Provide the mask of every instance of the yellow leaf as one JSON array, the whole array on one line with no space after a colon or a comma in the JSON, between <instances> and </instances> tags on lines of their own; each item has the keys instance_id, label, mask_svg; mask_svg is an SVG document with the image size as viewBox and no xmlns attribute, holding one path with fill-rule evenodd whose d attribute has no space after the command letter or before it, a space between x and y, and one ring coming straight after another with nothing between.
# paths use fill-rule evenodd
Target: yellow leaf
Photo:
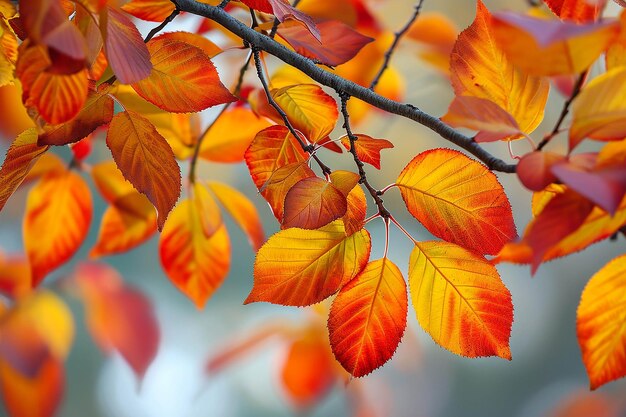
<instances>
[{"instance_id":1,"label":"yellow leaf","mask_svg":"<svg viewBox=\"0 0 626 417\"><path fill-rule=\"evenodd\" d=\"M579 342L581 346L583 358L591 384L591 389L595 389L613 380L626 376L626 256L622 255L610 262L594 275L589 281L583 292L577 314L577 333Z\"/></svg>"},{"instance_id":2,"label":"yellow leaf","mask_svg":"<svg viewBox=\"0 0 626 417\"><path fill-rule=\"evenodd\" d=\"M320 302L335 293L362 270L369 258L371 243L369 233L364 229L350 236L346 236L342 222L337 221L317 230L305 230L294 228L283 230L268 239L258 252L254 268L254 286L245 303L265 301L277 304L304 306Z\"/></svg>"},{"instance_id":3,"label":"yellow leaf","mask_svg":"<svg viewBox=\"0 0 626 417\"><path fill-rule=\"evenodd\" d=\"M495 267L481 256L454 244L445 242L430 241L417 243L411 255L409 263L409 280L412 301L420 324L431 336L434 341L451 352L468 357L498 356L511 360L509 341L513 319L513 306L510 293L501 280Z\"/></svg>"}]
</instances>

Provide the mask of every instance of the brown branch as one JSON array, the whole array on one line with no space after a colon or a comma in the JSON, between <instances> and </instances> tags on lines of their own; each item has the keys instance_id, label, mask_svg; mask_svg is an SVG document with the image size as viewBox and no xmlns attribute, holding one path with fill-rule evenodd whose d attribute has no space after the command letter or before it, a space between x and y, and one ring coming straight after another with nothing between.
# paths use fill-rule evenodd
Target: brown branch
<instances>
[{"instance_id":1,"label":"brown branch","mask_svg":"<svg viewBox=\"0 0 626 417\"><path fill-rule=\"evenodd\" d=\"M268 102L277 112L283 120L284 124L288 128L290 132L298 141L304 151L308 152L317 163L325 176L331 173L331 169L320 160L318 156L314 153L315 147L305 143L291 123L287 115L274 99L271 94L269 87L263 73L260 56L260 51L253 47L253 55L258 77L264 89Z\"/></svg>"},{"instance_id":2,"label":"brown branch","mask_svg":"<svg viewBox=\"0 0 626 417\"><path fill-rule=\"evenodd\" d=\"M415 5L413 14L403 27L399 31L395 32L394 36L394 40L392 44L386 52L384 56L384 61L381 67L376 75L370 84L369 89L373 91L378 84L384 73L387 69L389 65L391 58L401 39L406 33L419 16L424 2L424 0L419 0L419 2Z\"/></svg>"},{"instance_id":3,"label":"brown branch","mask_svg":"<svg viewBox=\"0 0 626 417\"><path fill-rule=\"evenodd\" d=\"M177 4L174 1L175 8L169 16L161 23L150 31L144 40L144 44L148 42L157 34L166 27L169 23L173 21L176 16L180 13L180 9L179 9Z\"/></svg>"},{"instance_id":4,"label":"brown branch","mask_svg":"<svg viewBox=\"0 0 626 417\"><path fill-rule=\"evenodd\" d=\"M250 28L220 8L191 0L176 0L181 10L193 14L208 18L216 22L248 43L258 50L264 51L276 57L282 61L300 70L319 83L333 89L339 93L344 93L361 100L391 114L395 114L415 121L432 130L448 141L464 149L478 158L492 170L507 173L515 173L516 166L507 163L491 154L484 149L471 138L455 130L435 117L422 111L416 107L409 104L404 104L391 100L355 83L323 69L315 65L313 61L287 48L269 37Z\"/></svg>"},{"instance_id":5,"label":"brown branch","mask_svg":"<svg viewBox=\"0 0 626 417\"><path fill-rule=\"evenodd\" d=\"M350 117L347 108L347 103L350 98L350 96L345 93L340 93L341 105L341 110L344 120L343 128L346 130L347 136L350 142L350 149L349 151L352 155L360 176L360 183L364 185L375 202L377 206L379 215L386 221L391 217L390 212L385 208L383 199L381 198L382 193L375 189L369 182L364 168L364 164L360 159L356 151L355 144L358 138L353 134L349 120Z\"/></svg>"},{"instance_id":6,"label":"brown branch","mask_svg":"<svg viewBox=\"0 0 626 417\"><path fill-rule=\"evenodd\" d=\"M586 70L580 74L577 80L571 95L565 102L563 108L557 121L552 131L546 136L543 139L539 144L537 148L538 151L542 150L552 139L552 138L558 134L565 119L569 113L571 105L575 99L580 93L583 85L588 73L588 70Z\"/></svg>"}]
</instances>

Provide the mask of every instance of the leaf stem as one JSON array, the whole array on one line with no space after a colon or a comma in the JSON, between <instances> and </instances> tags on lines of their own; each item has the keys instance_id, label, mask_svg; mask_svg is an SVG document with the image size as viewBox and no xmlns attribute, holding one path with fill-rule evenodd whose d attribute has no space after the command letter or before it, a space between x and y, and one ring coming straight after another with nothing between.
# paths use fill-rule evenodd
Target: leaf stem
<instances>
[{"instance_id":1,"label":"leaf stem","mask_svg":"<svg viewBox=\"0 0 626 417\"><path fill-rule=\"evenodd\" d=\"M393 216L389 218L396 226L400 230L415 244L419 243L418 242Z\"/></svg>"},{"instance_id":2,"label":"leaf stem","mask_svg":"<svg viewBox=\"0 0 626 417\"><path fill-rule=\"evenodd\" d=\"M424 2L424 0L419 0L419 2L415 5L413 14L403 27L398 31L394 33L394 39L391 45L384 55L384 60L382 65L378 72L370 84L369 89L373 91L378 84L384 73L387 69L390 63L391 58L397 47L401 39L406 33L419 16Z\"/></svg>"}]
</instances>

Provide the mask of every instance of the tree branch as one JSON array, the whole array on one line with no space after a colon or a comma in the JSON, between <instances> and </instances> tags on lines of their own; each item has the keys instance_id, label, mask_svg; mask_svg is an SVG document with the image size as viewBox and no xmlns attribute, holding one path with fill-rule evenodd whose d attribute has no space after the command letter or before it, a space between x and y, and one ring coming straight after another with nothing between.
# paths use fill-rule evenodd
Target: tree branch
<instances>
[{"instance_id":1,"label":"tree branch","mask_svg":"<svg viewBox=\"0 0 626 417\"><path fill-rule=\"evenodd\" d=\"M389 65L391 58L401 39L410 28L414 22L415 22L419 15L424 2L424 0L419 0L419 2L415 5L413 13L411 17L402 28L394 34L394 40L391 46L386 52L384 57L384 61L381 67L369 86L369 90L374 90L377 85L382 77L382 76L387 69Z\"/></svg>"},{"instance_id":2,"label":"tree branch","mask_svg":"<svg viewBox=\"0 0 626 417\"><path fill-rule=\"evenodd\" d=\"M174 2L175 8L169 16L161 23L150 31L144 40L144 43L147 43L149 41L172 21L173 21L176 16L180 13L180 10L176 2Z\"/></svg>"},{"instance_id":3,"label":"tree branch","mask_svg":"<svg viewBox=\"0 0 626 417\"><path fill-rule=\"evenodd\" d=\"M384 111L413 120L437 133L443 138L464 149L478 158L492 170L508 173L514 173L517 166L508 164L502 160L490 154L472 139L455 130L435 117L428 114L409 104L403 104L389 99L353 82L338 76L319 67L311 60L287 48L265 35L251 29L222 9L192 0L175 0L182 12L183 11L208 18L218 23L228 30L255 47L256 49L265 51L286 63L300 70L319 83L333 89L339 93L344 93L364 101Z\"/></svg>"}]
</instances>

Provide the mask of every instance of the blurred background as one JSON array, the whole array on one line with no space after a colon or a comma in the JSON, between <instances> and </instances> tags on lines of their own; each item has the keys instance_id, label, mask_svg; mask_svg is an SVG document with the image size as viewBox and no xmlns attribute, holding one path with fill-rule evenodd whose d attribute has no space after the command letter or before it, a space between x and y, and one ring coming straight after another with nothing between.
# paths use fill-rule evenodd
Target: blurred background
<instances>
[{"instance_id":1,"label":"blurred background","mask_svg":"<svg viewBox=\"0 0 626 417\"><path fill-rule=\"evenodd\" d=\"M461 358L440 348L420 328L410 305L407 331L393 360L369 376L346 384L337 379L320 401L308 408L298 407L285 390L283 368L291 344L280 333L324 328L324 318L310 309L287 308L263 303L244 306L243 301L252 287L253 252L242 232L227 222L232 241L233 261L228 278L202 311L173 287L162 271L158 258L157 237L129 253L104 259L120 271L126 281L142 290L153 302L163 334L158 354L139 389L131 369L117 356L104 357L85 330L82 306L75 299L67 298L77 321L77 338L67 362L67 387L60 417L122 417L337 416L494 417L579 416L598 417L626 415L626 380L614 382L592 394L588 390L588 382L576 337L576 309L584 284L599 268L624 251L624 241L599 243L576 255L542 265L535 277L530 276L529 268L505 264L497 267L512 294L515 310L511 341L513 360ZM403 167L420 151L450 145L425 128L401 118L371 112L353 130L392 141L396 148L383 151L382 171L367 167L370 179L378 189L393 182ZM405 81L405 100L436 116L444 114L453 96L449 82L441 73L418 58L419 45L404 41L392 59ZM278 229L274 218L254 188L244 164L231 165L202 163L200 177L227 182L247 194L257 205L268 237ZM26 192L18 192L0 215L0 248L7 253L22 252L21 220ZM424 10L444 12L461 30L470 24L475 14L475 0L426 0ZM372 10L392 32L402 26L414 7L413 0L371 1ZM530 217L530 193L521 187L515 176L499 175L512 203L518 231L522 232ZM397 190L391 190L384 200L399 221L419 240L433 239L407 212ZM71 262L48 278L49 283L71 271L77 260L85 259L96 238L99 219L106 206L102 200L94 197L95 211L89 238ZM406 275L411 243L396 229L392 228L389 255ZM235 52L223 54L215 61L226 86L232 82L245 55ZM206 371L207 362L244 343L257 334L263 340L241 355ZM554 125L564 99L552 90L543 125L537 131L535 140ZM372 260L382 256L385 229L379 220L367 224L373 240ZM527 10L526 0L484 0L490 10ZM322 158L334 169L352 169L351 159L326 152ZM194 30L199 21L190 17L177 19L167 30ZM495 155L510 159L505 143L486 144ZM515 142L514 151L522 155L529 150L527 143ZM92 158L105 158L106 149L99 143ZM154 24L137 23L145 34ZM215 113L215 109L204 116L206 124ZM3 154L10 141L0 143Z\"/></svg>"}]
</instances>

